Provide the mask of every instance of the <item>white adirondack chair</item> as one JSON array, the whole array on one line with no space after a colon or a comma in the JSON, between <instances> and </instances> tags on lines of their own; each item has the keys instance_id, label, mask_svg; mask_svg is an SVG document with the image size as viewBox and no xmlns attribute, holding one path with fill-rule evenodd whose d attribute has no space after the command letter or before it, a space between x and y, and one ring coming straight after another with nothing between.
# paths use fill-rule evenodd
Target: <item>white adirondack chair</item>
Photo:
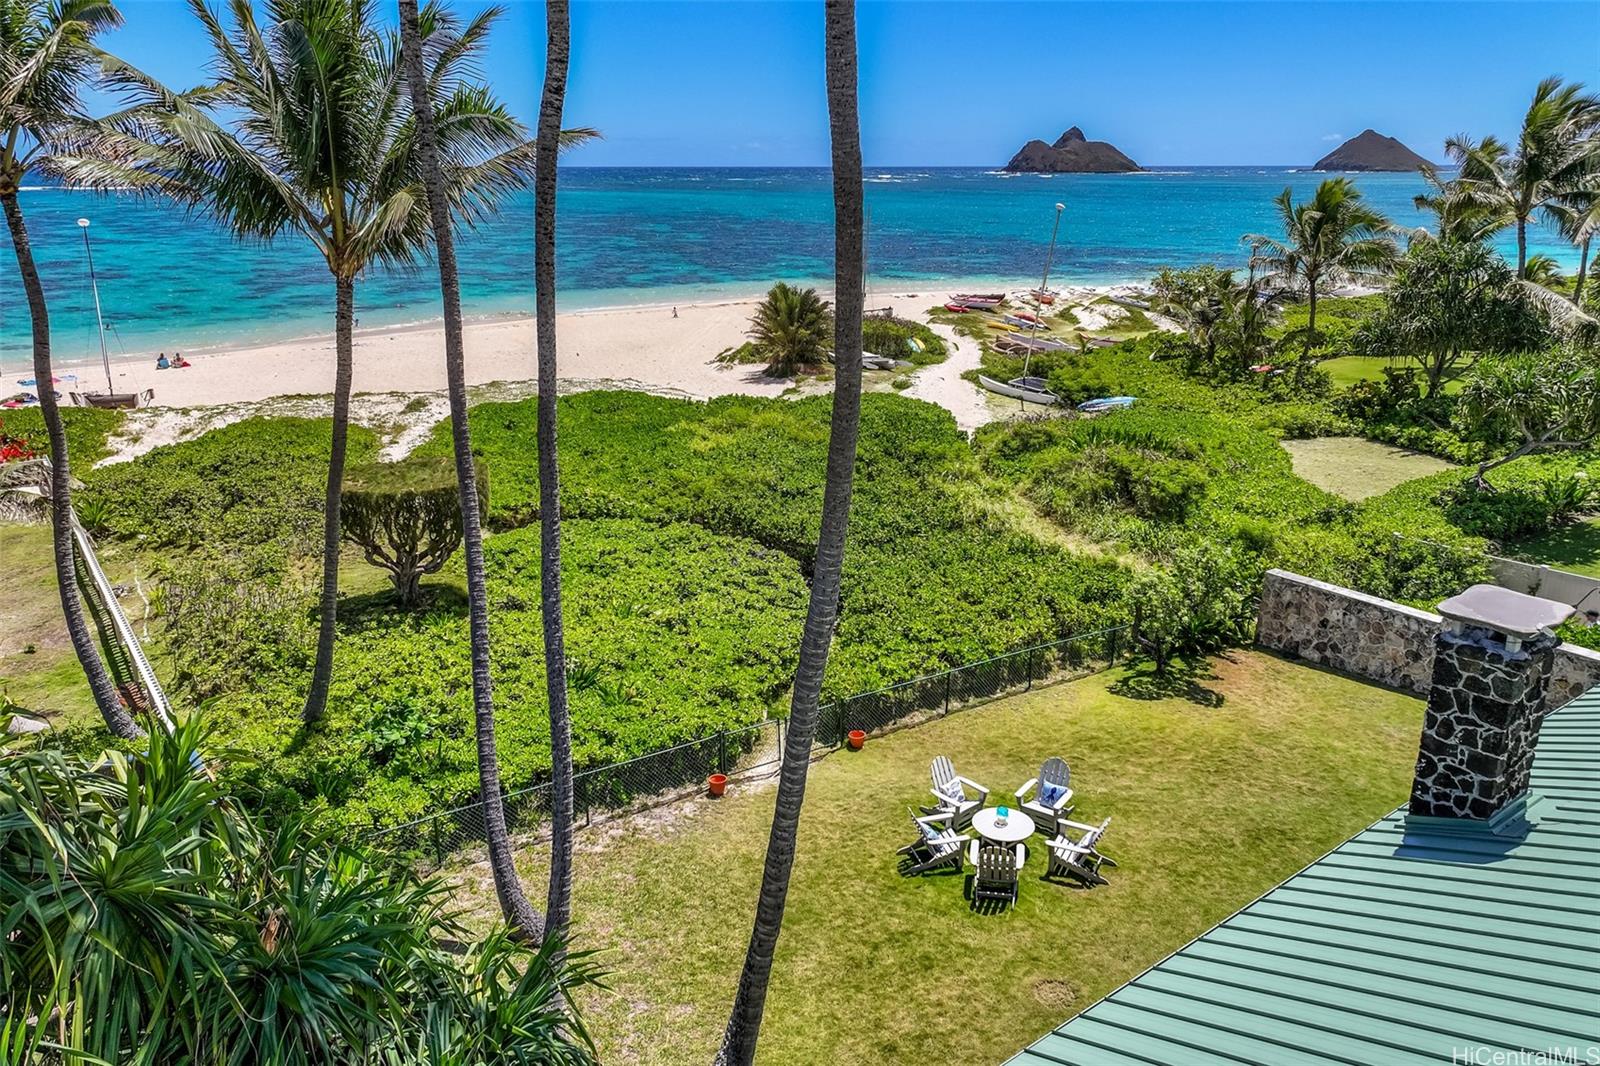
<instances>
[{"instance_id":1,"label":"white adirondack chair","mask_svg":"<svg viewBox=\"0 0 1600 1066\"><path fill-rule=\"evenodd\" d=\"M1047 843L1049 862L1046 876L1071 876L1089 885L1108 883L1100 871L1103 865L1115 867L1117 862L1099 851L1098 844L1109 826L1110 818L1105 819L1098 827L1063 819L1059 821L1058 836ZM1065 831L1069 828L1078 830L1081 834L1077 841L1072 841Z\"/></svg>"},{"instance_id":2,"label":"white adirondack chair","mask_svg":"<svg viewBox=\"0 0 1600 1066\"><path fill-rule=\"evenodd\" d=\"M975 839L969 846L968 857L975 869L972 891L973 901L994 900L1003 901L1009 905L1015 903L1018 893L1020 871L1024 865L1026 852L1022 843L1009 847L998 845L982 845Z\"/></svg>"},{"instance_id":3,"label":"white adirondack chair","mask_svg":"<svg viewBox=\"0 0 1600 1066\"><path fill-rule=\"evenodd\" d=\"M898 854L907 856L913 861L902 871L907 874L916 874L947 866L961 867L963 855L967 843L976 843L971 838L954 830L949 812L943 811L930 815L919 816L908 808L909 813L916 828L918 839L898 850Z\"/></svg>"},{"instance_id":4,"label":"white adirondack chair","mask_svg":"<svg viewBox=\"0 0 1600 1066\"><path fill-rule=\"evenodd\" d=\"M989 792L988 788L956 773L949 758L941 755L933 758L930 771L932 784L931 791L937 800L936 804L923 808L924 813L931 814L941 810L952 811L954 828L960 830L970 825L973 815L985 806ZM975 799L968 792L969 788L977 794Z\"/></svg>"},{"instance_id":5,"label":"white adirondack chair","mask_svg":"<svg viewBox=\"0 0 1600 1066\"><path fill-rule=\"evenodd\" d=\"M1070 786L1070 771L1067 763L1059 757L1050 757L1042 764L1038 776L1022 785L1014 794L1020 808L1027 813L1046 831L1053 836L1057 833L1057 821L1071 813L1073 792Z\"/></svg>"}]
</instances>

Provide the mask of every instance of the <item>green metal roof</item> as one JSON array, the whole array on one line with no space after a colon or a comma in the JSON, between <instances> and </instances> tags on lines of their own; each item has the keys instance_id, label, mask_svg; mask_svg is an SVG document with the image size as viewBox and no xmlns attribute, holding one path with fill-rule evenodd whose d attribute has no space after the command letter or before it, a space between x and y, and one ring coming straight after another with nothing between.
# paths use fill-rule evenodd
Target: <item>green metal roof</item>
<instances>
[{"instance_id":1,"label":"green metal roof","mask_svg":"<svg viewBox=\"0 0 1600 1066\"><path fill-rule=\"evenodd\" d=\"M1498 1061L1487 1052L1563 1050L1573 1063L1600 1063L1600 688L1546 718L1535 755L1531 790L1542 797L1531 829L1520 840L1407 826L1403 810L1390 815L1010 1059L1008 1066L1183 1066L1207 1064L1398 1066Z\"/></svg>"}]
</instances>

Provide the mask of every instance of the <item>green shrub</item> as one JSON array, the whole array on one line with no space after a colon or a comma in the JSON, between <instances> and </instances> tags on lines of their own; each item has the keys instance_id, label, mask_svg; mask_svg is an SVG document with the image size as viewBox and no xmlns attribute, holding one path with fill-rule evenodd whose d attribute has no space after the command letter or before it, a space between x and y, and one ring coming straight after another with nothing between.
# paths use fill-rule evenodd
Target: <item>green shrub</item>
<instances>
[{"instance_id":1,"label":"green shrub","mask_svg":"<svg viewBox=\"0 0 1600 1066\"><path fill-rule=\"evenodd\" d=\"M99 468L88 477L85 496L104 503L106 529L125 538L143 537L147 546L233 552L242 546L270 548L280 561L293 553L319 549L331 430L329 420L294 418L251 418L208 433L192 441L156 449L132 461ZM350 426L347 462L356 464L376 457L376 435L361 427Z\"/></svg>"},{"instance_id":2,"label":"green shrub","mask_svg":"<svg viewBox=\"0 0 1600 1066\"><path fill-rule=\"evenodd\" d=\"M899 318L871 317L863 319L863 348L866 352L908 361L918 366L930 365L944 361L947 355L945 342L927 326L921 323Z\"/></svg>"},{"instance_id":3,"label":"green shrub","mask_svg":"<svg viewBox=\"0 0 1600 1066\"><path fill-rule=\"evenodd\" d=\"M341 536L360 547L367 562L387 571L403 606L416 606L421 576L438 572L464 539L460 494L454 456L423 455L396 462L359 465L347 470L341 501ZM486 508L488 483L485 472L478 468L475 479L480 510Z\"/></svg>"},{"instance_id":4,"label":"green shrub","mask_svg":"<svg viewBox=\"0 0 1600 1066\"><path fill-rule=\"evenodd\" d=\"M97 462L109 453L108 442L110 436L121 428L124 417L123 411L81 407L60 407L73 473L80 477ZM7 410L0 422L0 432L23 439L38 455L49 454L49 443L41 410L36 407Z\"/></svg>"}]
</instances>

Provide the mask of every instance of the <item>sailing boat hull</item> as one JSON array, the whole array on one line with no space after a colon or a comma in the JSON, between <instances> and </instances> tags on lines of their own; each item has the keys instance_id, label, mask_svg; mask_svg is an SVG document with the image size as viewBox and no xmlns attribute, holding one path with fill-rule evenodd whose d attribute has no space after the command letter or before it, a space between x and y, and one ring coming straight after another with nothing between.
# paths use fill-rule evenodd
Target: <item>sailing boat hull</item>
<instances>
[{"instance_id":1,"label":"sailing boat hull","mask_svg":"<svg viewBox=\"0 0 1600 1066\"><path fill-rule=\"evenodd\" d=\"M153 400L153 389L147 389L140 392L130 393L69 393L74 405L104 409L132 409L147 405Z\"/></svg>"}]
</instances>

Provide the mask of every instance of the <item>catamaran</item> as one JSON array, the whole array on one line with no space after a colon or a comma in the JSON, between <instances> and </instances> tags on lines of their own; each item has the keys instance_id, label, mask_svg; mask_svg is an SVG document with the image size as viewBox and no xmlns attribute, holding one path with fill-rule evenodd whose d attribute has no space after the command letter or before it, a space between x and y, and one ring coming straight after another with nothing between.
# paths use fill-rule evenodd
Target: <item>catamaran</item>
<instances>
[{"instance_id":1,"label":"catamaran","mask_svg":"<svg viewBox=\"0 0 1600 1066\"><path fill-rule=\"evenodd\" d=\"M73 392L69 394L74 404L101 408L133 408L149 403L153 398L153 388L137 392L117 393L113 384L105 333L106 327L104 322L89 237L90 219L80 217L78 224L82 231L97 322L99 344L107 387L105 392Z\"/></svg>"}]
</instances>

